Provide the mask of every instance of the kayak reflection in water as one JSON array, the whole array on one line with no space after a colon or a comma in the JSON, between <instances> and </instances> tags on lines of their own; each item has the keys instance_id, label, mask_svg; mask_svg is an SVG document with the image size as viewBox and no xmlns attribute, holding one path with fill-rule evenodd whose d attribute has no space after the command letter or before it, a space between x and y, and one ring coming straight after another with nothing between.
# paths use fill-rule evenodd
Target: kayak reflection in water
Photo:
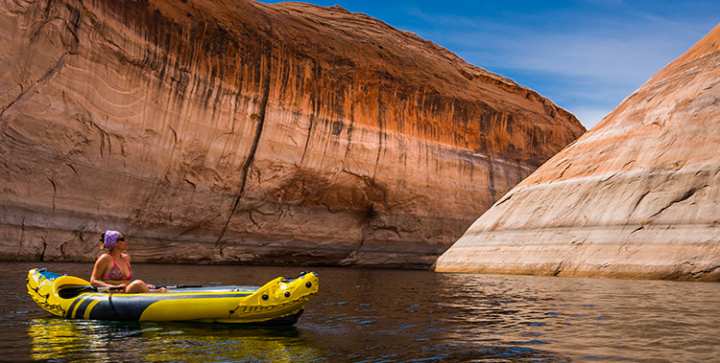
<instances>
[{"instance_id":1,"label":"kayak reflection in water","mask_svg":"<svg viewBox=\"0 0 720 363\"><path fill-rule=\"evenodd\" d=\"M100 240L102 246L107 252L101 254L95 262L90 281L93 286L103 288L122 291L126 293L146 293L153 289L156 292L165 292L165 288L156 289L155 285L147 284L141 280L133 280L130 255L127 252L128 244L124 237L120 232L112 230L107 230L101 235Z\"/></svg>"}]
</instances>

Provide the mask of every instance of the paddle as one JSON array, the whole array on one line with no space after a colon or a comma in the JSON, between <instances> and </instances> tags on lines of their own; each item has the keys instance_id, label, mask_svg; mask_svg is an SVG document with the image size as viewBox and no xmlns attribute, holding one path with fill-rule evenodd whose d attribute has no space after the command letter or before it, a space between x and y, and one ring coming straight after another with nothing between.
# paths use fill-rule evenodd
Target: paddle
<instances>
[{"instance_id":1,"label":"paddle","mask_svg":"<svg viewBox=\"0 0 720 363\"><path fill-rule=\"evenodd\" d=\"M207 286L202 285L180 284L175 285L158 285L150 289L150 292L156 292L162 289L171 289L194 288L202 288ZM124 287L97 287L95 290L98 292L105 293L122 292L124 291Z\"/></svg>"},{"instance_id":2,"label":"paddle","mask_svg":"<svg viewBox=\"0 0 720 363\"><path fill-rule=\"evenodd\" d=\"M119 293L124 292L124 287L97 287L90 285L70 285L66 286L63 286L58 293L61 297L66 299L75 297L83 293L97 292L102 293ZM162 288L170 289L187 288L196 288L205 287L202 285L187 285L180 284L176 285L172 285L158 286L152 290L158 290Z\"/></svg>"},{"instance_id":3,"label":"paddle","mask_svg":"<svg viewBox=\"0 0 720 363\"><path fill-rule=\"evenodd\" d=\"M176 284L178 285L159 285L154 287L157 289L163 288L170 289L193 288L198 288L209 287L205 285L180 284Z\"/></svg>"},{"instance_id":4,"label":"paddle","mask_svg":"<svg viewBox=\"0 0 720 363\"><path fill-rule=\"evenodd\" d=\"M62 287L58 294L64 299L76 297L82 293L90 292L109 293L119 293L124 292L124 287L97 287L90 285L68 285ZM214 287L214 285L181 284L176 284L174 285L163 285L155 286L155 288L150 291L157 291L161 289L172 289L195 288Z\"/></svg>"}]
</instances>

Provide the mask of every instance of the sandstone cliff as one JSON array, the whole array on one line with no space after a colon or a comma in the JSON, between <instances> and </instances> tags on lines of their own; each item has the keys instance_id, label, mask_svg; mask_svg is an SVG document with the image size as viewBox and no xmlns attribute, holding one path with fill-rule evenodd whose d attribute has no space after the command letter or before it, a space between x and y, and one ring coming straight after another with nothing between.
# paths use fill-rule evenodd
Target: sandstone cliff
<instances>
[{"instance_id":1,"label":"sandstone cliff","mask_svg":"<svg viewBox=\"0 0 720 363\"><path fill-rule=\"evenodd\" d=\"M673 279L720 280L720 25L685 54L662 70L623 102L596 127L550 160L498 201L437 261L436 271L465 271L565 275L589 275Z\"/></svg>"},{"instance_id":2,"label":"sandstone cliff","mask_svg":"<svg viewBox=\"0 0 720 363\"><path fill-rule=\"evenodd\" d=\"M98 232L108 227L128 233L135 260L161 262L219 262L346 264L419 267L429 265L471 222L505 192L584 131L575 118L536 93L467 63L440 47L361 14L294 3L267 5L245 1L0 0L0 255L1 259L86 260L94 257Z\"/></svg>"}]
</instances>

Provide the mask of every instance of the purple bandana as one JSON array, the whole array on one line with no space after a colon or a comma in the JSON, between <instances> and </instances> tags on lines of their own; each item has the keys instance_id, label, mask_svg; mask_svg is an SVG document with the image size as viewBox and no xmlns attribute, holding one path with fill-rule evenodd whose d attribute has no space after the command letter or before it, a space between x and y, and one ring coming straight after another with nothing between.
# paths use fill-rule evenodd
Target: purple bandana
<instances>
[{"instance_id":1,"label":"purple bandana","mask_svg":"<svg viewBox=\"0 0 720 363\"><path fill-rule=\"evenodd\" d=\"M104 236L103 247L108 250L111 250L117 245L118 241L122 236L120 232L112 230L106 230Z\"/></svg>"}]
</instances>

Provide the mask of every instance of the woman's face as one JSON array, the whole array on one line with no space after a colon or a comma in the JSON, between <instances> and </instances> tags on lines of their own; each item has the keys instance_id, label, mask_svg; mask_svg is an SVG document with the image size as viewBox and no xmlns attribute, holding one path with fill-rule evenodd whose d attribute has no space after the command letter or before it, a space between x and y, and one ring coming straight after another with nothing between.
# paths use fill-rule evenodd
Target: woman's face
<instances>
[{"instance_id":1,"label":"woman's face","mask_svg":"<svg viewBox=\"0 0 720 363\"><path fill-rule=\"evenodd\" d=\"M126 251L128 248L128 242L124 239L117 241L116 247L122 251Z\"/></svg>"}]
</instances>

